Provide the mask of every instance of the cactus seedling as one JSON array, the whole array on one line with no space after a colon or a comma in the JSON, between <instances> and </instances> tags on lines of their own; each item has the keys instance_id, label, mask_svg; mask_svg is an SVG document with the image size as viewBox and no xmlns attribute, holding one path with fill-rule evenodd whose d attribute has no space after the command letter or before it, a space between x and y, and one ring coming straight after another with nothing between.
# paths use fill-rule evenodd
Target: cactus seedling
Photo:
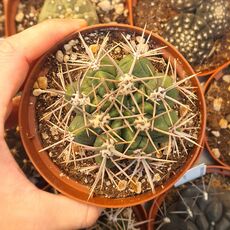
<instances>
[{"instance_id":1,"label":"cactus seedling","mask_svg":"<svg viewBox=\"0 0 230 230\"><path fill-rule=\"evenodd\" d=\"M212 55L212 48L214 43L212 36L212 32L209 27L204 20L198 17L193 14L181 14L172 18L166 25L164 31L164 37L178 49L186 58L193 65L202 63L206 59Z\"/></svg>"},{"instance_id":2,"label":"cactus seedling","mask_svg":"<svg viewBox=\"0 0 230 230\"><path fill-rule=\"evenodd\" d=\"M98 18L95 7L94 6L90 1L91 0L45 0L39 16L39 22L43 21L47 19L58 18L72 18L76 19L79 18L84 19L89 23L87 24L92 25L98 23Z\"/></svg>"},{"instance_id":3,"label":"cactus seedling","mask_svg":"<svg viewBox=\"0 0 230 230\"><path fill-rule=\"evenodd\" d=\"M46 129L55 129L57 134L51 142L45 141L45 150L52 152L51 157L65 173L70 172L70 176L76 178L82 183L90 186L90 197L94 194L101 194L111 197L124 197L145 192L150 190L155 191L155 186L163 181L163 175L178 159L187 157L196 143L197 136L199 131L199 114L196 107L197 99L190 81L193 76L188 76L181 79L177 76L176 63L174 68L170 61L166 62L160 53L165 47L153 47L151 40L151 35L145 37L145 31L141 36L127 33L115 34L115 32L107 33L99 31L80 35L66 44L72 46L67 52L64 48L56 52L55 67L47 72L51 82L46 89L35 88L33 94L38 97L37 103L38 113L43 115L37 117ZM46 109L41 114L42 100L46 100ZM45 98L51 98L49 104Z\"/></svg>"},{"instance_id":4,"label":"cactus seedling","mask_svg":"<svg viewBox=\"0 0 230 230\"><path fill-rule=\"evenodd\" d=\"M228 30L230 26L230 3L229 1L221 0L218 1L212 0L208 1L203 1L203 3L198 7L197 11L197 15L206 21L212 31L213 35L217 37L219 37L225 34Z\"/></svg>"}]
</instances>

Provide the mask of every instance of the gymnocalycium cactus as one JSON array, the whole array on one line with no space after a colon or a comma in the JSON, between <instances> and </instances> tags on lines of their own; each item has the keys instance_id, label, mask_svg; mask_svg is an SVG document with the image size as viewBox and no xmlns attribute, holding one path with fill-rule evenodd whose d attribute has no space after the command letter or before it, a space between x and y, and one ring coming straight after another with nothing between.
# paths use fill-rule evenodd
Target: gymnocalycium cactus
<instances>
[{"instance_id":1,"label":"gymnocalycium cactus","mask_svg":"<svg viewBox=\"0 0 230 230\"><path fill-rule=\"evenodd\" d=\"M39 16L39 22L43 21L47 19L58 18L71 18L78 19L76 18L85 19L88 23L88 25L98 24L98 18L95 7L94 6L90 1L91 0L45 0L43 7Z\"/></svg>"},{"instance_id":2,"label":"gymnocalycium cactus","mask_svg":"<svg viewBox=\"0 0 230 230\"><path fill-rule=\"evenodd\" d=\"M229 186L229 182L223 176L212 174L211 176L207 175L193 182L192 181L186 184L174 189L167 194L163 203L159 208L159 213L160 218L155 221L156 226L155 230L188 229L194 230L205 229L214 229L218 230L225 229L230 229L230 220L229 213L230 209L229 200L230 195ZM221 183L226 182L223 184Z\"/></svg>"},{"instance_id":3,"label":"gymnocalycium cactus","mask_svg":"<svg viewBox=\"0 0 230 230\"><path fill-rule=\"evenodd\" d=\"M102 32L88 34L79 35L77 39L70 41L54 54L57 67L50 75L52 84L48 85L47 89L35 88L33 92L34 96L43 96L58 97L48 107L41 120L45 122L60 135L55 142L47 145L43 150L48 150L54 153L57 159L62 159L59 165L71 165L71 171L73 167L77 174L85 175L86 181L80 182L88 184L91 188L90 197L95 192L109 196L113 195L102 186L109 187L116 191L114 197L143 193L149 190L155 191L155 185L162 181L166 167L170 169L181 155L185 157L196 143L199 126L199 116L196 105L197 97L191 84L190 80L194 75L179 79L176 70L176 66L172 66L171 62L166 63L161 54L163 47L152 48L150 41L151 35L145 37L145 30L142 35L137 36L121 33L119 40L114 40L115 32L108 33ZM54 146L59 146L59 150L53 150ZM90 183L88 179L89 175L93 178Z\"/></svg>"}]
</instances>

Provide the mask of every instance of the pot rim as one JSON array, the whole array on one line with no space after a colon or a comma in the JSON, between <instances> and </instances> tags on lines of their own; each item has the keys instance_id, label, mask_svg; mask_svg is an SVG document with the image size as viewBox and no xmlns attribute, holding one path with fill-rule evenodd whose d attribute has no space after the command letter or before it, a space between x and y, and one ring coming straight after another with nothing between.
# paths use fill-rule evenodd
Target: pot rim
<instances>
[{"instance_id":1,"label":"pot rim","mask_svg":"<svg viewBox=\"0 0 230 230\"><path fill-rule=\"evenodd\" d=\"M148 219L152 221L149 221L148 224L148 230L154 230L154 226L153 222L155 221L156 216L158 212L158 210L166 196L167 196L167 193L165 193L158 197L154 200L149 212ZM206 173L216 173L225 175L229 177L230 177L230 168L222 166L216 165L207 165Z\"/></svg>"},{"instance_id":2,"label":"pot rim","mask_svg":"<svg viewBox=\"0 0 230 230\"><path fill-rule=\"evenodd\" d=\"M216 70L210 77L205 84L204 89L204 95L206 94L209 87L212 82L212 81L216 80L216 81L223 77L224 73L223 74L223 70L229 66L230 66L230 61L229 61L223 65ZM204 140L206 148L207 148L209 153L210 153L211 157L220 164L226 167L230 168L230 165L229 165L223 161L216 157L211 148L208 142L208 136L206 131L205 133Z\"/></svg>"},{"instance_id":3,"label":"pot rim","mask_svg":"<svg viewBox=\"0 0 230 230\"><path fill-rule=\"evenodd\" d=\"M80 32L88 32L97 30L108 31L106 30L123 31L134 31L141 34L143 30L140 28L128 25L118 24L110 24L106 25L96 25L80 29L73 34L65 38L53 47L40 58L31 71L25 85L25 89L23 92L19 112L19 125L22 141L26 151L30 159L38 171L51 185L62 193L76 200L102 207L115 207L113 208L133 206L143 203L150 200L163 193L173 186L174 183L190 168L197 158L197 157L200 152L200 147L195 146L191 154L191 156L183 167L179 169L175 177L171 178L165 183L163 189L158 186L156 189L156 193L148 192L130 197L115 199L107 198L98 196L88 199L88 195L89 193L85 186L65 177L60 177L60 170L54 164L49 157L41 152L38 155L37 151L43 148L34 147L36 145L40 145L38 134L37 137L35 131L36 128L34 119L28 117L28 114L35 116L34 112L31 112L33 106L26 106L35 101L35 100L31 95L32 88L38 69L49 53L52 53L61 44L75 36ZM156 42L159 46L166 45L167 47L164 51L164 57L170 57L171 62L176 58L178 62L177 69L179 75L183 77L186 73L190 75L195 74L191 67L180 53L174 49L175 48L165 41L158 35L152 34L152 40ZM204 96L200 85L198 79L195 77L190 80L195 85L199 100L199 105L201 117L201 123L198 143L201 147L204 136L206 116L206 109L204 101ZM146 36L152 32L146 31Z\"/></svg>"}]
</instances>

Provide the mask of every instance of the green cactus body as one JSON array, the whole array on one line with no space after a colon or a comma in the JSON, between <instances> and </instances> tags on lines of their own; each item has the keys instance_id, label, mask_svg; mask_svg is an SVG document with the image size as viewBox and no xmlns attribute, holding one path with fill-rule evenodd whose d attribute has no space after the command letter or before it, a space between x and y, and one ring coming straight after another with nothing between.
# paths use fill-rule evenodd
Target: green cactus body
<instances>
[{"instance_id":1,"label":"green cactus body","mask_svg":"<svg viewBox=\"0 0 230 230\"><path fill-rule=\"evenodd\" d=\"M47 19L56 18L72 18L77 19L77 18L81 19L85 19L88 23L90 25L97 24L98 22L98 18L95 7L93 5L89 0L45 0L43 7L39 16L39 22L41 22Z\"/></svg>"},{"instance_id":2,"label":"green cactus body","mask_svg":"<svg viewBox=\"0 0 230 230\"><path fill-rule=\"evenodd\" d=\"M138 91L133 94L123 96L117 93L121 87L120 82L123 77L112 64L108 58L103 58L101 62L101 67L96 70L91 70L86 73L80 88L80 92L84 95L89 97L92 106L87 105L87 111L92 114L94 120L99 118L97 122L98 128L95 124L90 129L97 133L98 136L92 134L88 135L85 128L75 133L74 130L84 126L84 121L81 115L77 115L70 125L70 131L72 131L75 137L75 140L81 144L87 144L96 147L102 146L106 140L113 138L118 143L126 140L127 144L115 144L115 149L121 153L125 151L125 154L132 154L136 149L150 154L156 150L152 143L154 142L156 146L160 143L168 142L168 136L164 133L158 131L169 132L170 127L178 120L177 112L172 109L168 114L165 108L161 101L156 98L150 100L148 97L158 89L168 89L173 83L173 79L169 76L156 73L152 64L148 59L144 58L137 60L131 75L137 79L149 77L153 78L145 83L141 82L134 82L134 87L138 87ZM129 74L133 61L132 55L128 55L119 61L119 65L124 75ZM114 92L116 99L120 104L120 108L123 104L126 108L121 113L118 106L114 107L111 100L105 98L107 94ZM177 98L179 94L177 88L173 88L164 93L173 98ZM106 124L109 129L109 136L106 132L104 128L100 126L103 119L107 114L109 118ZM68 97L72 94L78 85L74 82L72 86L67 86L67 93ZM151 141L144 130L137 130L140 125L146 125L152 139ZM154 121L154 126L152 131L150 129L148 121L154 118L154 109L157 117ZM171 100L165 99L167 104L172 108L174 104ZM96 160L101 162L102 157ZM140 115L140 110L144 114ZM118 117L122 117L119 119L114 119ZM157 130L153 130L156 126ZM139 131L139 135L135 134ZM129 127L126 127L128 122ZM98 110L99 105L100 109Z\"/></svg>"}]
</instances>

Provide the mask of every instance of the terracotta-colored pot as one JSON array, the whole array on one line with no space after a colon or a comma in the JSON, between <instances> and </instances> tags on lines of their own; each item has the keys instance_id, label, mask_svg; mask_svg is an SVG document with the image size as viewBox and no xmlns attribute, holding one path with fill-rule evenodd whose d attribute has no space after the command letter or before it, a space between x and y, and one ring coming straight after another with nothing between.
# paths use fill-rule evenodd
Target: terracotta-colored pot
<instances>
[{"instance_id":1,"label":"terracotta-colored pot","mask_svg":"<svg viewBox=\"0 0 230 230\"><path fill-rule=\"evenodd\" d=\"M61 171L52 161L46 152L37 152L43 148L41 142L40 138L37 132L37 127L35 115L35 108L36 98L32 95L32 91L34 83L48 54L53 52L67 41L76 36L76 34L70 36L51 49L42 57L41 57L32 70L26 82L22 96L19 114L19 123L23 144L31 160L39 172L51 185L62 193L77 200L104 207L125 207L132 206L143 203L156 197L162 194L173 186L176 181L192 166L197 157L200 152L200 147L196 145L190 155L190 158L185 162L180 170L164 184L164 188L158 186L155 193L149 192L131 197L116 199L112 199L96 196L89 199L89 189L73 180L60 176ZM161 47L168 46L162 52L164 58L172 62L176 59L177 63L177 72L179 77L182 78L186 75L191 75L195 73L190 66L180 53L174 49L175 48L159 36L146 31L146 35L151 35L151 40ZM195 86L199 104L199 109L201 116L201 128L198 137L198 145L202 146L205 129L206 117L206 110L203 93L198 80L195 76L191 81L193 86ZM98 25L85 28L78 31L82 34L96 30L105 31L135 32L137 34L142 34L143 30L139 28L126 25L121 25L116 24L112 25Z\"/></svg>"},{"instance_id":2,"label":"terracotta-colored pot","mask_svg":"<svg viewBox=\"0 0 230 230\"><path fill-rule=\"evenodd\" d=\"M206 83L204 87L204 94L206 93L209 88L210 85L214 80L217 81L223 77L224 73L224 69L230 66L230 61L226 63L222 66L217 69L213 75L211 75L211 76ZM230 165L227 164L218 158L216 157L211 148L208 142L208 137L206 133L204 140L205 140L205 144L209 152L213 158L215 160L220 164L226 167L229 167L230 169Z\"/></svg>"},{"instance_id":3,"label":"terracotta-colored pot","mask_svg":"<svg viewBox=\"0 0 230 230\"><path fill-rule=\"evenodd\" d=\"M4 0L5 8L5 16L6 14L5 26L6 36L10 36L16 33L17 32L16 29L15 17L16 17L18 9L18 6L20 2L20 0ZM133 25L132 5L132 1L131 0L127 0L126 2L126 6L129 12L128 21L130 25Z\"/></svg>"},{"instance_id":4,"label":"terracotta-colored pot","mask_svg":"<svg viewBox=\"0 0 230 230\"><path fill-rule=\"evenodd\" d=\"M218 70L216 69L223 67L224 65L224 64L219 67L214 69L206 70L203 71L197 74L199 75L196 76L201 77L207 77L211 75L212 74ZM131 0L131 4L133 8L135 8L137 4L138 0ZM136 26L134 22L134 19L132 19L133 25ZM134 18L133 10L132 8L132 14ZM147 15L147 12L146 13Z\"/></svg>"},{"instance_id":5,"label":"terracotta-colored pot","mask_svg":"<svg viewBox=\"0 0 230 230\"><path fill-rule=\"evenodd\" d=\"M167 193L158 197L153 203L153 204L150 209L148 220L148 230L153 230L155 229L154 225L154 221L155 221L157 216L159 207L161 207L162 203L167 195ZM230 169L226 167L213 165L209 165L211 166L207 166L207 173L215 173L230 177Z\"/></svg>"}]
</instances>

